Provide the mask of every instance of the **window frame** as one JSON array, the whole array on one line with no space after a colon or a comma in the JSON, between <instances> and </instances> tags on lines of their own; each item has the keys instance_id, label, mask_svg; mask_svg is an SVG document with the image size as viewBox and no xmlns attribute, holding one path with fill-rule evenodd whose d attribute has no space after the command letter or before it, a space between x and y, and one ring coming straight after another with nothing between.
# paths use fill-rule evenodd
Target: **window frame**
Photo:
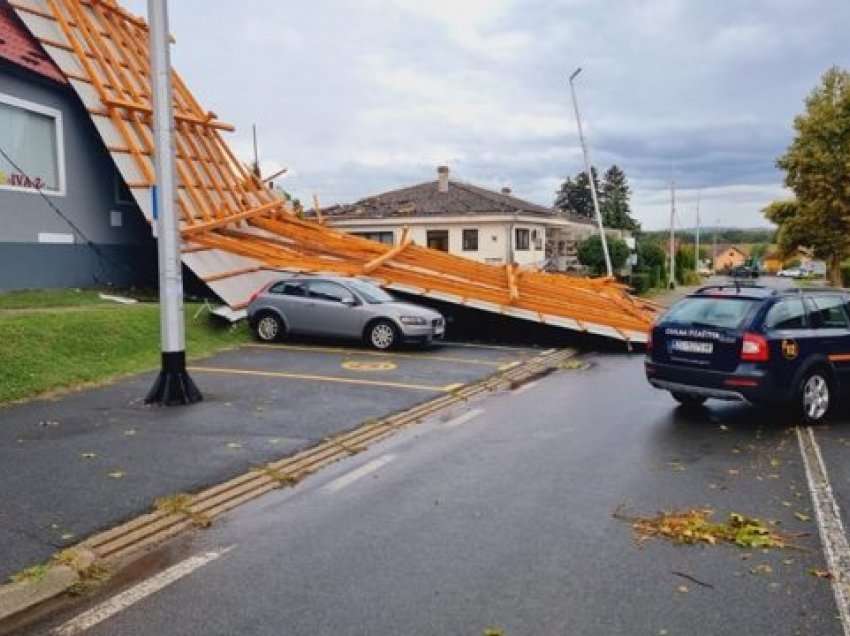
<instances>
[{"instance_id":1,"label":"window frame","mask_svg":"<svg viewBox=\"0 0 850 636\"><path fill-rule=\"evenodd\" d=\"M450 253L451 249L451 232L447 229L426 229L426 247L447 253ZM439 235L440 243L442 243L442 239L445 238L445 251L441 248L431 248L432 238L434 238L436 243L437 235Z\"/></svg>"},{"instance_id":2,"label":"window frame","mask_svg":"<svg viewBox=\"0 0 850 636\"><path fill-rule=\"evenodd\" d=\"M531 251L531 229L518 227L514 229L514 249L517 251ZM521 244L519 239L521 231L524 235L524 248Z\"/></svg>"},{"instance_id":3,"label":"window frame","mask_svg":"<svg viewBox=\"0 0 850 636\"><path fill-rule=\"evenodd\" d=\"M780 299L770 305L764 315L763 324L762 328L765 332L778 331L798 331L811 329L811 324L808 304L802 296L789 296ZM801 315L803 324L799 327L778 327L774 325L769 325L768 320L772 311L780 305L791 302L795 302L799 303L803 310Z\"/></svg>"},{"instance_id":4,"label":"window frame","mask_svg":"<svg viewBox=\"0 0 850 636\"><path fill-rule=\"evenodd\" d=\"M347 293L350 298L357 303L357 296L349 289L344 285L335 281L320 279L316 280L311 280L306 282L307 299L340 304L346 304L344 297L336 298L329 298L327 294L321 294L321 292L313 292L313 285L329 285L339 289Z\"/></svg>"},{"instance_id":5,"label":"window frame","mask_svg":"<svg viewBox=\"0 0 850 636\"><path fill-rule=\"evenodd\" d=\"M462 242L461 247L463 252L475 252L479 251L479 228L462 228ZM474 238L474 247L467 247L467 236L469 232Z\"/></svg>"},{"instance_id":6,"label":"window frame","mask_svg":"<svg viewBox=\"0 0 850 636\"><path fill-rule=\"evenodd\" d=\"M67 192L66 183L65 155L63 117L61 110L19 98L0 92L0 103L49 117L53 119L55 124L56 147L57 153L57 189L31 188L4 184L0 184L0 190L36 194L41 193L47 196L65 197Z\"/></svg>"},{"instance_id":7,"label":"window frame","mask_svg":"<svg viewBox=\"0 0 850 636\"><path fill-rule=\"evenodd\" d=\"M815 330L842 330L847 331L850 327L850 316L847 311L847 298L842 294L823 294L819 295L809 295L805 297L805 306L807 314L809 328ZM826 310L838 308L844 319L844 324L839 326L833 325L818 324L815 315L821 313L825 310L818 306L817 298L828 298L840 301L839 303L828 308Z\"/></svg>"}]
</instances>

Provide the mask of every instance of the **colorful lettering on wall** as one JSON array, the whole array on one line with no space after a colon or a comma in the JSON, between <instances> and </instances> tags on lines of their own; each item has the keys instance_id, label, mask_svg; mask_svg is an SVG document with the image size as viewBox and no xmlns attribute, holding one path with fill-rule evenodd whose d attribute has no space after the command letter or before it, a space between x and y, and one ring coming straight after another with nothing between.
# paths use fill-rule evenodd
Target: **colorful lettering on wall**
<instances>
[{"instance_id":1,"label":"colorful lettering on wall","mask_svg":"<svg viewBox=\"0 0 850 636\"><path fill-rule=\"evenodd\" d=\"M45 187L45 181L40 177L30 178L29 176L17 173L10 173L8 174L1 170L0 171L0 185L6 185L14 187L37 189L41 189Z\"/></svg>"}]
</instances>

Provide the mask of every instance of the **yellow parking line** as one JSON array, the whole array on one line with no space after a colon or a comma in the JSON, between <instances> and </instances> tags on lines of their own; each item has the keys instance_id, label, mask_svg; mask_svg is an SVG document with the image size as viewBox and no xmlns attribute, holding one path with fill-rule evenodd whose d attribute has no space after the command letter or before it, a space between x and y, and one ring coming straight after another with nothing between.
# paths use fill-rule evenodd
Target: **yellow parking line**
<instances>
[{"instance_id":1,"label":"yellow parking line","mask_svg":"<svg viewBox=\"0 0 850 636\"><path fill-rule=\"evenodd\" d=\"M425 354L413 354L382 352L347 348L341 348L314 346L282 345L250 343L243 346L251 348L274 349L328 353L333 353L349 355L364 355L382 357L390 357L407 358L442 361L500 368L506 364L506 360L485 360ZM519 364L520 361L516 360L508 363L512 365Z\"/></svg>"},{"instance_id":2,"label":"yellow parking line","mask_svg":"<svg viewBox=\"0 0 850 636\"><path fill-rule=\"evenodd\" d=\"M188 369L195 372L230 374L292 379L325 382L395 388L413 390L444 392L449 392L459 387L456 385L436 386L390 382L331 376L253 370L215 367L203 367L193 366Z\"/></svg>"}]
</instances>

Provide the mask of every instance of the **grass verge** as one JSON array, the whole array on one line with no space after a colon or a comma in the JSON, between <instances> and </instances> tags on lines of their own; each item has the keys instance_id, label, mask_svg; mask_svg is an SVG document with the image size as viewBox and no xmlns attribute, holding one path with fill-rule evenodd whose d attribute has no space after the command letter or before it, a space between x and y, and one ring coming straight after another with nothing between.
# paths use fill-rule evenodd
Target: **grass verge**
<instances>
[{"instance_id":1,"label":"grass verge","mask_svg":"<svg viewBox=\"0 0 850 636\"><path fill-rule=\"evenodd\" d=\"M142 303L134 305L105 304L98 307L97 292L78 292L63 290L55 293L33 292L35 300L30 306L21 306L25 292L20 293L17 311L0 315L0 404L32 397L47 392L89 383L100 383L117 376L155 369L159 366L159 309L157 304ZM202 313L197 319L193 317L200 305L188 303L185 307L186 320L187 354L195 359L249 340L249 329L243 322L233 327L213 321L207 313ZM82 294L78 312L68 303L69 294ZM62 308L55 312L45 311L45 307ZM1 294L0 298L8 301L7 294Z\"/></svg>"}]
</instances>

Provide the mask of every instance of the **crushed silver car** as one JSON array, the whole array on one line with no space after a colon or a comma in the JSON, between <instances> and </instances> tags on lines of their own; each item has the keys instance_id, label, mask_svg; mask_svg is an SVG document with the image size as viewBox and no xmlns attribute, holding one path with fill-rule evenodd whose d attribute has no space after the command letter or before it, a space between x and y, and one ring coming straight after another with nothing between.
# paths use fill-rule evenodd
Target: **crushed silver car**
<instances>
[{"instance_id":1,"label":"crushed silver car","mask_svg":"<svg viewBox=\"0 0 850 636\"><path fill-rule=\"evenodd\" d=\"M283 279L269 284L254 294L247 309L248 321L259 340L269 342L284 338L288 334L298 334L360 339L378 350L386 350L402 342L415 342L426 344L444 338L445 320L441 314L431 309L398 300L376 285L356 278L336 277L305 277Z\"/></svg>"}]
</instances>

